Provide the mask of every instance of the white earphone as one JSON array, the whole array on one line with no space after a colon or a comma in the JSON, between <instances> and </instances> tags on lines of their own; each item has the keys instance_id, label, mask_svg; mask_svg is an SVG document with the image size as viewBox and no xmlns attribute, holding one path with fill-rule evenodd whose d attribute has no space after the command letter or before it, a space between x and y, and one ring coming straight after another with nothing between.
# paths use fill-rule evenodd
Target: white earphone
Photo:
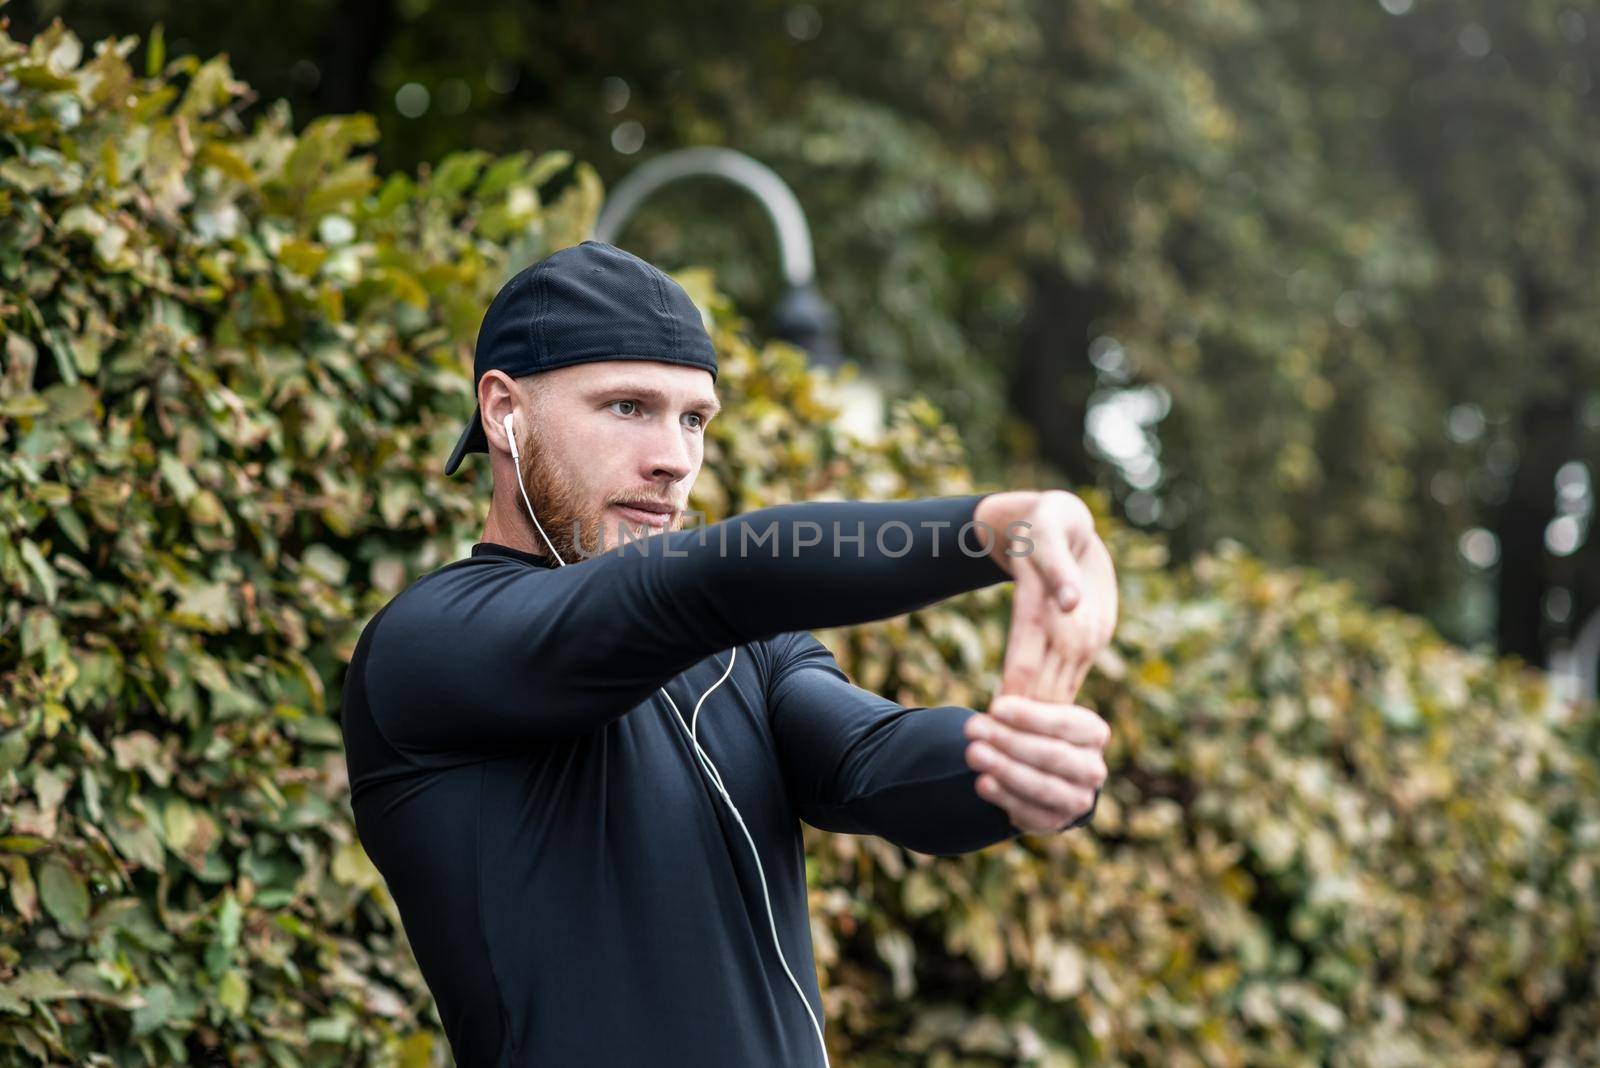
<instances>
[{"instance_id":1,"label":"white earphone","mask_svg":"<svg viewBox=\"0 0 1600 1068\"><path fill-rule=\"evenodd\" d=\"M521 470L519 450L514 430L514 413L507 413L504 418L503 425L508 441L514 464L518 486L529 513L541 537L560 565L564 567L566 563L543 530L528 499Z\"/></svg>"},{"instance_id":2,"label":"white earphone","mask_svg":"<svg viewBox=\"0 0 1600 1068\"><path fill-rule=\"evenodd\" d=\"M725 788L720 774L698 742L696 733L699 710L707 697L731 675L737 650L731 649L729 664L720 678L702 694L693 709L689 723L685 724L681 712L663 685L659 691L667 700L676 720L688 737L699 764L731 812L749 846L758 870L774 945L785 973L805 1008L821 1048L825 1066L829 1065L826 1046L819 1021L788 965L780 944L769 894L758 850L742 817ZM514 430L514 413L506 413L503 424L511 452L519 490L535 527L560 566L567 564L542 528L527 495L521 470L519 450Z\"/></svg>"}]
</instances>

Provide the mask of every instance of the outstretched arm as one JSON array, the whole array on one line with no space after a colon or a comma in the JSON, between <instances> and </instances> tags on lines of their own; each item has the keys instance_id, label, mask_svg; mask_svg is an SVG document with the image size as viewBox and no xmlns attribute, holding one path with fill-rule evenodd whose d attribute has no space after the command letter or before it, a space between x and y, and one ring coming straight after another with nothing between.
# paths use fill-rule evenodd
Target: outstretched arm
<instances>
[{"instance_id":1,"label":"outstretched arm","mask_svg":"<svg viewBox=\"0 0 1600 1068\"><path fill-rule=\"evenodd\" d=\"M406 752L489 752L592 731L629 711L665 681L712 653L790 631L855 624L895 616L1009 577L973 531L960 538L983 495L890 502L816 502L761 509L700 529L658 535L554 571L510 561L451 565L418 581L375 619L364 676L375 721L391 745Z\"/></svg>"}]
</instances>

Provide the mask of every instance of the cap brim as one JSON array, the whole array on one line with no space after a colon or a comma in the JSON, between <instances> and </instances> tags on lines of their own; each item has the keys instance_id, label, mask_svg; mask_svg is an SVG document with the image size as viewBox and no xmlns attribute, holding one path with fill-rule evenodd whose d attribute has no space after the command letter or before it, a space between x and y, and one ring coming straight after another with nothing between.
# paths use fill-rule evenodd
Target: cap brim
<instances>
[{"instance_id":1,"label":"cap brim","mask_svg":"<svg viewBox=\"0 0 1600 1068\"><path fill-rule=\"evenodd\" d=\"M489 452L486 436L482 426L481 413L479 407L475 405L472 416L463 431L445 465L444 472L447 476L453 475L465 455L472 452Z\"/></svg>"}]
</instances>

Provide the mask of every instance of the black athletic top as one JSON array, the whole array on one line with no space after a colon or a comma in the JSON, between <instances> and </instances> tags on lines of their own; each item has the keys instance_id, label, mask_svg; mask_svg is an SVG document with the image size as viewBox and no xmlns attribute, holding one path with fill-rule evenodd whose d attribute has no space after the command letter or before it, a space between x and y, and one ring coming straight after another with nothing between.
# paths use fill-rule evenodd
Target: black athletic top
<instances>
[{"instance_id":1,"label":"black athletic top","mask_svg":"<svg viewBox=\"0 0 1600 1068\"><path fill-rule=\"evenodd\" d=\"M952 706L913 710L854 686L808 628L849 625L897 615L1008 578L971 533L957 543L981 495L899 502L826 502L772 507L702 528L658 535L558 569L532 553L480 542L469 557L422 576L376 614L358 640L342 701L342 721L358 836L385 879L460 1066L822 1065L814 1027L775 953L760 881L744 834L694 757L687 735L656 687L665 685L685 722L738 648L733 672L700 707L696 733L757 845L785 958L819 1021L823 1013L813 960L799 819L827 831L878 835L914 851L949 856L1017 835L1004 810L976 795L962 725L974 710Z\"/></svg>"}]
</instances>

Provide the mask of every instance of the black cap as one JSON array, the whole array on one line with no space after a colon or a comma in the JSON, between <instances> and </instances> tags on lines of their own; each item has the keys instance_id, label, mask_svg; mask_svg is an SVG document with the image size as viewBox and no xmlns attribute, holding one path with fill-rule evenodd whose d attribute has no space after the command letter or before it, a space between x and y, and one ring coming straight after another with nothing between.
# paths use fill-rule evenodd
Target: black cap
<instances>
[{"instance_id":1,"label":"black cap","mask_svg":"<svg viewBox=\"0 0 1600 1068\"><path fill-rule=\"evenodd\" d=\"M647 359L704 368L715 378L717 369L714 347L697 307L681 286L655 266L630 253L603 242L589 240L562 250L520 271L501 288L488 307L476 338L473 391L487 370L500 370L514 377L590 361ZM489 452L477 405L445 466L445 475L452 475L467 452Z\"/></svg>"}]
</instances>

